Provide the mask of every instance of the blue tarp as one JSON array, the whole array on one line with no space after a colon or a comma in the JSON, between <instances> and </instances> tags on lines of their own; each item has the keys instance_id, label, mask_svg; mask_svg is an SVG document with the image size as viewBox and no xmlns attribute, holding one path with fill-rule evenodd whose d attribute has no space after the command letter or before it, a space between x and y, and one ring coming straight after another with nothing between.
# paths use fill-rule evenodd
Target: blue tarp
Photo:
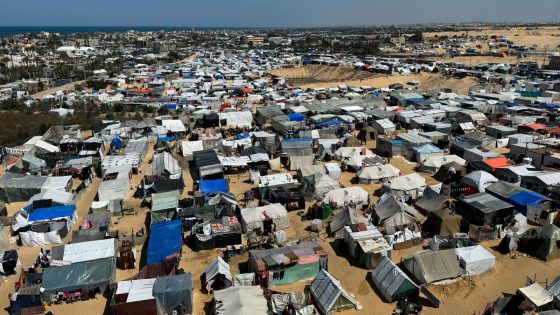
<instances>
[{"instance_id":1,"label":"blue tarp","mask_svg":"<svg viewBox=\"0 0 560 315\"><path fill-rule=\"evenodd\" d=\"M217 179L215 180L200 180L200 191L204 193L206 195L218 192L228 192L227 183L225 179Z\"/></svg>"},{"instance_id":2,"label":"blue tarp","mask_svg":"<svg viewBox=\"0 0 560 315\"><path fill-rule=\"evenodd\" d=\"M179 104L186 104L190 101L187 99L182 98L180 99L179 100Z\"/></svg>"},{"instance_id":3,"label":"blue tarp","mask_svg":"<svg viewBox=\"0 0 560 315\"><path fill-rule=\"evenodd\" d=\"M118 137L114 137L116 138L113 138L111 142L111 146L112 146L116 149L121 149L122 147L122 140Z\"/></svg>"},{"instance_id":4,"label":"blue tarp","mask_svg":"<svg viewBox=\"0 0 560 315\"><path fill-rule=\"evenodd\" d=\"M305 116L303 114L299 113L291 113L287 115L290 121L303 122L305 118Z\"/></svg>"},{"instance_id":5,"label":"blue tarp","mask_svg":"<svg viewBox=\"0 0 560 315\"><path fill-rule=\"evenodd\" d=\"M344 123L338 120L330 120L326 121L316 124L317 127L327 127L339 125L345 124Z\"/></svg>"},{"instance_id":6,"label":"blue tarp","mask_svg":"<svg viewBox=\"0 0 560 315\"><path fill-rule=\"evenodd\" d=\"M175 104L167 104L164 106L168 109L177 109L177 105Z\"/></svg>"},{"instance_id":7,"label":"blue tarp","mask_svg":"<svg viewBox=\"0 0 560 315\"><path fill-rule=\"evenodd\" d=\"M548 197L532 191L522 191L509 197L507 201L514 205L515 210L524 215L528 214L527 213L527 206L530 205L536 207L538 207L541 202L546 200L550 200Z\"/></svg>"},{"instance_id":8,"label":"blue tarp","mask_svg":"<svg viewBox=\"0 0 560 315\"><path fill-rule=\"evenodd\" d=\"M283 139L282 141L283 143L298 142L311 142L313 141L312 138L292 138L288 139Z\"/></svg>"},{"instance_id":9,"label":"blue tarp","mask_svg":"<svg viewBox=\"0 0 560 315\"><path fill-rule=\"evenodd\" d=\"M147 257L147 265L155 264L167 260L167 258L181 251L182 241L182 224L180 220L174 220L172 221L162 222L151 225L151 229L148 242Z\"/></svg>"},{"instance_id":10,"label":"blue tarp","mask_svg":"<svg viewBox=\"0 0 560 315\"><path fill-rule=\"evenodd\" d=\"M425 144L425 145L418 147L414 147L412 150L417 153L423 154L432 153L437 153L442 152L442 150L435 146L430 144Z\"/></svg>"},{"instance_id":11,"label":"blue tarp","mask_svg":"<svg viewBox=\"0 0 560 315\"><path fill-rule=\"evenodd\" d=\"M175 141L176 139L176 137L172 136L168 136L170 137L159 137L158 136L157 141L160 142Z\"/></svg>"},{"instance_id":12,"label":"blue tarp","mask_svg":"<svg viewBox=\"0 0 560 315\"><path fill-rule=\"evenodd\" d=\"M416 103L420 103L426 101L426 99L424 98L409 98L411 99L406 99L406 102L409 103L415 104Z\"/></svg>"},{"instance_id":13,"label":"blue tarp","mask_svg":"<svg viewBox=\"0 0 560 315\"><path fill-rule=\"evenodd\" d=\"M250 136L250 134L246 133L238 133L237 135L237 139L242 139L249 138Z\"/></svg>"},{"instance_id":14,"label":"blue tarp","mask_svg":"<svg viewBox=\"0 0 560 315\"><path fill-rule=\"evenodd\" d=\"M76 210L76 205L67 205L65 206L58 206L47 208L39 208L30 213L28 220L31 221L37 221L52 220L52 219L68 217L72 218L74 213Z\"/></svg>"}]
</instances>

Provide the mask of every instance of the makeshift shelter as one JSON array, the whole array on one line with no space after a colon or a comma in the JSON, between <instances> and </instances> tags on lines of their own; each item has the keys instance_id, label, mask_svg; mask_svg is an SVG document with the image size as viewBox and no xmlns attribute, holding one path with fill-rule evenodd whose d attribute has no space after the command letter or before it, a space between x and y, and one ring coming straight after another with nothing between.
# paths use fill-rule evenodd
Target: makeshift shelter
<instances>
[{"instance_id":1,"label":"makeshift shelter","mask_svg":"<svg viewBox=\"0 0 560 315\"><path fill-rule=\"evenodd\" d=\"M17 268L20 264L18 254L16 250L8 250L0 254L0 274L6 276L13 275L17 273L16 267Z\"/></svg>"},{"instance_id":2,"label":"makeshift shelter","mask_svg":"<svg viewBox=\"0 0 560 315\"><path fill-rule=\"evenodd\" d=\"M327 267L328 263L328 257L326 252L315 242L303 242L297 245L260 250L249 250L248 270L255 272L262 285L264 277L265 284L271 287L288 284L302 280L307 280L315 278L319 271Z\"/></svg>"},{"instance_id":3,"label":"makeshift shelter","mask_svg":"<svg viewBox=\"0 0 560 315\"><path fill-rule=\"evenodd\" d=\"M427 186L426 181L423 177L416 173L406 175L397 177L393 179L388 183L383 184L383 188L385 192L390 192L396 196L415 199L422 196L423 192Z\"/></svg>"},{"instance_id":4,"label":"makeshift shelter","mask_svg":"<svg viewBox=\"0 0 560 315\"><path fill-rule=\"evenodd\" d=\"M356 138L352 136L345 138L343 142L343 146L346 147L359 147L362 145L360 141Z\"/></svg>"},{"instance_id":5,"label":"makeshift shelter","mask_svg":"<svg viewBox=\"0 0 560 315\"><path fill-rule=\"evenodd\" d=\"M534 283L526 287L520 288L516 291L521 295L528 301L536 308L542 307L554 301L554 296L538 283Z\"/></svg>"},{"instance_id":6,"label":"makeshift shelter","mask_svg":"<svg viewBox=\"0 0 560 315\"><path fill-rule=\"evenodd\" d=\"M41 189L49 177L45 177L33 176L29 175L27 176L10 172L5 172L0 178L0 201L9 203L16 202L27 201L33 196L41 192Z\"/></svg>"},{"instance_id":7,"label":"makeshift shelter","mask_svg":"<svg viewBox=\"0 0 560 315\"><path fill-rule=\"evenodd\" d=\"M97 197L98 201L102 201L123 200L127 199L128 195L128 191L130 183L128 176L123 178L119 178L111 180L106 180L101 183L98 189L97 193Z\"/></svg>"},{"instance_id":8,"label":"makeshift shelter","mask_svg":"<svg viewBox=\"0 0 560 315\"><path fill-rule=\"evenodd\" d=\"M390 164L384 164L386 165L369 166L362 168L357 172L357 176L361 184L372 184L377 183L383 181L390 180L399 176L400 174L400 170L392 165Z\"/></svg>"},{"instance_id":9,"label":"makeshift shelter","mask_svg":"<svg viewBox=\"0 0 560 315\"><path fill-rule=\"evenodd\" d=\"M449 250L433 251L428 250L419 252L404 260L403 264L407 271L417 279L420 283L427 284L443 280L452 279L459 277L464 273L461 269L459 261L455 253L454 249L447 249Z\"/></svg>"},{"instance_id":10,"label":"makeshift shelter","mask_svg":"<svg viewBox=\"0 0 560 315\"><path fill-rule=\"evenodd\" d=\"M369 200L369 194L363 188L359 187L348 187L329 191L323 199L323 203L330 204L333 209L347 205L352 203L359 207L368 204Z\"/></svg>"},{"instance_id":11,"label":"makeshift shelter","mask_svg":"<svg viewBox=\"0 0 560 315\"><path fill-rule=\"evenodd\" d=\"M306 178L303 182L303 186L302 190L305 194L310 196L315 199L321 199L330 191L341 188L341 184L337 181L328 175L320 173L316 173L310 178Z\"/></svg>"},{"instance_id":12,"label":"makeshift shelter","mask_svg":"<svg viewBox=\"0 0 560 315\"><path fill-rule=\"evenodd\" d=\"M471 224L477 226L483 226L485 225L493 227L499 224L508 224L509 219L513 217L513 207L512 205L497 198L487 193L479 193L474 195L464 196L460 196L458 201L457 208L458 212L462 215L465 220Z\"/></svg>"},{"instance_id":13,"label":"makeshift shelter","mask_svg":"<svg viewBox=\"0 0 560 315\"><path fill-rule=\"evenodd\" d=\"M164 221L173 220L177 217L178 199L180 197L180 193L177 191L169 191L171 192L159 193L153 193L151 202L150 217L151 219L150 224L158 223Z\"/></svg>"},{"instance_id":14,"label":"makeshift shelter","mask_svg":"<svg viewBox=\"0 0 560 315\"><path fill-rule=\"evenodd\" d=\"M393 246L388 243L384 238L379 238L375 239L367 239L358 241L358 245L356 249L357 255L357 260L359 264L367 269L372 269L379 265L380 261L384 258L389 257L390 259Z\"/></svg>"},{"instance_id":15,"label":"makeshift shelter","mask_svg":"<svg viewBox=\"0 0 560 315\"><path fill-rule=\"evenodd\" d=\"M310 138L295 138L291 139L286 139L282 140L281 144L282 146L282 150L289 156L313 156L313 140Z\"/></svg>"},{"instance_id":16,"label":"makeshift shelter","mask_svg":"<svg viewBox=\"0 0 560 315\"><path fill-rule=\"evenodd\" d=\"M397 231L402 229L405 227L409 227L412 231L418 215L417 211L412 207L398 200L391 194L386 193L380 197L377 202L374 209L376 217L384 228L387 234L393 234Z\"/></svg>"},{"instance_id":17,"label":"makeshift shelter","mask_svg":"<svg viewBox=\"0 0 560 315\"><path fill-rule=\"evenodd\" d=\"M375 128L371 126L366 126L360 130L357 136L357 139L363 142L368 142L366 141L374 140L376 132L377 132ZM382 133L386 132L383 130L379 132Z\"/></svg>"},{"instance_id":18,"label":"makeshift shelter","mask_svg":"<svg viewBox=\"0 0 560 315\"><path fill-rule=\"evenodd\" d=\"M26 286L20 288L15 295L15 301L10 300L10 306L8 307L8 311L10 315L34 314L43 314L45 311L44 307L42 303L41 294L41 284Z\"/></svg>"},{"instance_id":19,"label":"makeshift shelter","mask_svg":"<svg viewBox=\"0 0 560 315\"><path fill-rule=\"evenodd\" d=\"M550 224L545 226L532 228L520 234L516 234L506 235L501 242L498 248L502 252L506 253L512 251L517 251L522 252L539 259L546 261L554 260L560 257L560 252L557 245L560 241L560 228L552 224Z\"/></svg>"},{"instance_id":20,"label":"makeshift shelter","mask_svg":"<svg viewBox=\"0 0 560 315\"><path fill-rule=\"evenodd\" d=\"M373 128L372 126L373 130L380 134L388 134L396 131L396 126L393 122L386 118L383 119L379 119L372 122Z\"/></svg>"},{"instance_id":21,"label":"makeshift shelter","mask_svg":"<svg viewBox=\"0 0 560 315\"><path fill-rule=\"evenodd\" d=\"M474 246L457 248L455 250L460 262L461 267L466 271L467 275L478 275L493 269L495 265L495 256L493 255L480 245L476 245Z\"/></svg>"},{"instance_id":22,"label":"makeshift shelter","mask_svg":"<svg viewBox=\"0 0 560 315\"><path fill-rule=\"evenodd\" d=\"M429 214L427 219L422 226L422 230L433 235L441 235L443 236L452 235L461 231L461 225L462 217L454 212L447 208L444 208L439 210L434 211Z\"/></svg>"},{"instance_id":23,"label":"makeshift shelter","mask_svg":"<svg viewBox=\"0 0 560 315\"><path fill-rule=\"evenodd\" d=\"M343 238L343 228L348 225L363 223L363 224L367 223L367 218L358 216L352 208L348 207L344 207L340 212L336 214L332 220L329 225L330 234L334 234L338 238Z\"/></svg>"},{"instance_id":24,"label":"makeshift shelter","mask_svg":"<svg viewBox=\"0 0 560 315\"><path fill-rule=\"evenodd\" d=\"M162 152L154 155L152 165L152 175L156 175L160 176L163 175L171 179L176 179L181 178L182 170L177 160L170 154L166 152Z\"/></svg>"},{"instance_id":25,"label":"makeshift shelter","mask_svg":"<svg viewBox=\"0 0 560 315\"><path fill-rule=\"evenodd\" d=\"M445 164L441 165L433 177L436 180L443 183L453 183L458 181L466 175L467 173L466 167L458 162L453 161Z\"/></svg>"},{"instance_id":26,"label":"makeshift shelter","mask_svg":"<svg viewBox=\"0 0 560 315\"><path fill-rule=\"evenodd\" d=\"M181 144L181 150L183 157L192 157L194 153L195 152L204 150L203 142L202 140L198 140L196 141L182 141Z\"/></svg>"},{"instance_id":27,"label":"makeshift shelter","mask_svg":"<svg viewBox=\"0 0 560 315\"><path fill-rule=\"evenodd\" d=\"M195 174L197 177L197 179L208 179L223 178L223 169L222 164L214 150L204 150L202 151L197 151L193 153L193 159L195 170Z\"/></svg>"},{"instance_id":28,"label":"makeshift shelter","mask_svg":"<svg viewBox=\"0 0 560 315\"><path fill-rule=\"evenodd\" d=\"M296 314L301 315L308 315L317 314L317 311L315 307L312 302L310 294L307 290L303 292L299 292L279 293L272 294L271 297L272 314L283 314L290 311L295 310Z\"/></svg>"},{"instance_id":29,"label":"makeshift shelter","mask_svg":"<svg viewBox=\"0 0 560 315\"><path fill-rule=\"evenodd\" d=\"M312 165L314 162L315 157L312 155L308 156L289 156L289 170L291 171L295 171L303 167Z\"/></svg>"},{"instance_id":30,"label":"makeshift shelter","mask_svg":"<svg viewBox=\"0 0 560 315\"><path fill-rule=\"evenodd\" d=\"M339 165L336 163L324 163L324 166L328 172L326 173L334 179L340 179L341 177L341 172L342 172Z\"/></svg>"},{"instance_id":31,"label":"makeshift shelter","mask_svg":"<svg viewBox=\"0 0 560 315\"><path fill-rule=\"evenodd\" d=\"M227 315L267 314L268 310L268 302L264 295L262 288L259 286L236 286L214 292L214 314Z\"/></svg>"},{"instance_id":32,"label":"makeshift shelter","mask_svg":"<svg viewBox=\"0 0 560 315\"><path fill-rule=\"evenodd\" d=\"M76 219L76 205L69 205L67 206L57 206L53 207L36 209L28 215L25 211L18 212L14 217L14 222L12 225L12 230L18 232L23 246L43 246L53 244L61 244L63 238L67 235Z\"/></svg>"},{"instance_id":33,"label":"makeshift shelter","mask_svg":"<svg viewBox=\"0 0 560 315\"><path fill-rule=\"evenodd\" d=\"M431 188L427 187L424 192L421 198L416 201L414 205L428 213L437 211L449 205L448 197L440 194L436 192Z\"/></svg>"},{"instance_id":34,"label":"makeshift shelter","mask_svg":"<svg viewBox=\"0 0 560 315\"><path fill-rule=\"evenodd\" d=\"M217 257L213 259L207 267L204 274L204 284L207 292L211 292L219 290L225 289L233 285L233 277L228 263L224 261L221 257L217 256Z\"/></svg>"},{"instance_id":35,"label":"makeshift shelter","mask_svg":"<svg viewBox=\"0 0 560 315\"><path fill-rule=\"evenodd\" d=\"M194 287L191 272L177 275L165 277L160 277L156 279L153 288L153 296L155 297L157 309L157 314L174 314L178 309L187 314L193 313L193 295Z\"/></svg>"},{"instance_id":36,"label":"makeshift shelter","mask_svg":"<svg viewBox=\"0 0 560 315\"><path fill-rule=\"evenodd\" d=\"M169 221L152 224L150 228L150 232L148 242L146 265L149 265L163 262L178 256L181 252L182 240L182 223L178 220L172 220L174 221Z\"/></svg>"},{"instance_id":37,"label":"makeshift shelter","mask_svg":"<svg viewBox=\"0 0 560 315\"><path fill-rule=\"evenodd\" d=\"M344 242L346 243L350 256L357 260L359 259L360 251L359 242L369 240L373 240L382 239L383 235L375 226L371 225L367 225L362 223L363 224L353 224L345 226L343 230L344 236ZM384 252L385 256L390 250L390 246L389 249Z\"/></svg>"},{"instance_id":38,"label":"makeshift shelter","mask_svg":"<svg viewBox=\"0 0 560 315\"><path fill-rule=\"evenodd\" d=\"M202 193L207 196L210 195L218 193L227 193L229 190L228 186L228 182L224 179L216 179L214 180L200 180L199 183L199 188Z\"/></svg>"},{"instance_id":39,"label":"makeshift shelter","mask_svg":"<svg viewBox=\"0 0 560 315\"><path fill-rule=\"evenodd\" d=\"M157 314L156 302L153 293L153 289L156 278L152 278L148 279L126 280L117 282L110 304L115 315L151 314Z\"/></svg>"},{"instance_id":40,"label":"makeshift shelter","mask_svg":"<svg viewBox=\"0 0 560 315\"><path fill-rule=\"evenodd\" d=\"M392 302L401 298L415 296L418 294L418 288L416 284L396 265L388 257L384 257L379 264L371 273L372 281L375 286L382 296L385 301Z\"/></svg>"},{"instance_id":41,"label":"makeshift shelter","mask_svg":"<svg viewBox=\"0 0 560 315\"><path fill-rule=\"evenodd\" d=\"M416 159L418 163L425 164L429 158L432 158L438 156L443 156L443 150L442 150L435 146L431 144L424 144L424 145L417 147L413 147L412 150L416 157Z\"/></svg>"},{"instance_id":42,"label":"makeshift shelter","mask_svg":"<svg viewBox=\"0 0 560 315\"><path fill-rule=\"evenodd\" d=\"M477 193L485 192L485 188L489 186L493 183L498 182L498 179L489 173L484 171L476 171L470 173L461 179L460 183L462 184L463 188L462 193L468 196Z\"/></svg>"},{"instance_id":43,"label":"makeshift shelter","mask_svg":"<svg viewBox=\"0 0 560 315\"><path fill-rule=\"evenodd\" d=\"M282 205L277 203L255 208L247 208L241 210L241 222L244 232L246 232L258 230L265 233L266 231L273 232L273 227L277 230L283 229L289 226L289 221L287 209Z\"/></svg>"},{"instance_id":44,"label":"makeshift shelter","mask_svg":"<svg viewBox=\"0 0 560 315\"><path fill-rule=\"evenodd\" d=\"M325 315L353 308L358 310L359 304L355 299L343 289L339 281L336 279L329 273L325 269L320 272L310 286L311 295L315 303L321 314Z\"/></svg>"}]
</instances>

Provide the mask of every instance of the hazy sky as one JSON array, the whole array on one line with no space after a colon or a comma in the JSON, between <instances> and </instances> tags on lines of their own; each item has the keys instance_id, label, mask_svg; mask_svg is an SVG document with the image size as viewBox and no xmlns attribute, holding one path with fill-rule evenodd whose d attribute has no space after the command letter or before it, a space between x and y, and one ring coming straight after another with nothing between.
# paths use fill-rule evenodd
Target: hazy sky
<instances>
[{"instance_id":1,"label":"hazy sky","mask_svg":"<svg viewBox=\"0 0 560 315\"><path fill-rule=\"evenodd\" d=\"M323 26L409 24L425 22L506 21L548 22L560 20L560 1L556 0L276 0L128 0L52 0L0 0L0 25L5 26L187 26L262 27Z\"/></svg>"}]
</instances>

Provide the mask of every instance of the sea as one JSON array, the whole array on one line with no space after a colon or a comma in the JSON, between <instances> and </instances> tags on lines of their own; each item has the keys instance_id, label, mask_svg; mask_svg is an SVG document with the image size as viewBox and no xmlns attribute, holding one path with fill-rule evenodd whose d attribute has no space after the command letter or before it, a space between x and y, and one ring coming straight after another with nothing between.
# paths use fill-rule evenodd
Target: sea
<instances>
[{"instance_id":1,"label":"sea","mask_svg":"<svg viewBox=\"0 0 560 315\"><path fill-rule=\"evenodd\" d=\"M125 32L130 30L141 31L158 31L162 30L167 31L192 30L193 27L176 27L150 26L0 26L0 36L7 36L19 34L30 33L37 34L43 32L66 34L77 33L108 32L106 33L119 32ZM212 30L233 29L237 28L217 27L195 27L193 28L196 30Z\"/></svg>"}]
</instances>

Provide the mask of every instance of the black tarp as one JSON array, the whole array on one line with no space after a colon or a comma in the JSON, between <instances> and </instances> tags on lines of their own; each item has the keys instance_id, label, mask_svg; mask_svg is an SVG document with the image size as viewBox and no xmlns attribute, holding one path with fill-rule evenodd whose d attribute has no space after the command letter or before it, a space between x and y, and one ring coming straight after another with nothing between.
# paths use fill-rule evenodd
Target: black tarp
<instances>
[{"instance_id":1,"label":"black tarp","mask_svg":"<svg viewBox=\"0 0 560 315\"><path fill-rule=\"evenodd\" d=\"M206 128L217 127L219 126L220 120L219 115L216 113L211 113L204 115L202 119L202 127Z\"/></svg>"},{"instance_id":2,"label":"black tarp","mask_svg":"<svg viewBox=\"0 0 560 315\"><path fill-rule=\"evenodd\" d=\"M194 288L191 273L182 274L173 276L156 278L153 289L153 294L155 298L159 314L173 314L173 311L180 307L184 310L184 313L188 314L192 313L193 293Z\"/></svg>"}]
</instances>

